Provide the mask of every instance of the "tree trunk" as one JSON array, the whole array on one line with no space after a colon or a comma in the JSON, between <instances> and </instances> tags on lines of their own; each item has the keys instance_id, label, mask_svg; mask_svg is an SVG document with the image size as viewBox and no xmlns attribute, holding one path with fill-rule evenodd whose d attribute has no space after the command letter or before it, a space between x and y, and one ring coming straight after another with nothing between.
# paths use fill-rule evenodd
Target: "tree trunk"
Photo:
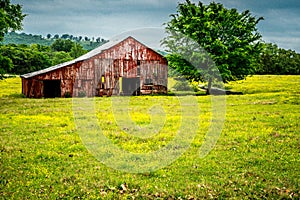
<instances>
[{"instance_id":1,"label":"tree trunk","mask_svg":"<svg viewBox=\"0 0 300 200\"><path fill-rule=\"evenodd\" d=\"M206 93L208 95L210 95L210 93L212 85L212 77L210 77L208 83L208 85Z\"/></svg>"}]
</instances>

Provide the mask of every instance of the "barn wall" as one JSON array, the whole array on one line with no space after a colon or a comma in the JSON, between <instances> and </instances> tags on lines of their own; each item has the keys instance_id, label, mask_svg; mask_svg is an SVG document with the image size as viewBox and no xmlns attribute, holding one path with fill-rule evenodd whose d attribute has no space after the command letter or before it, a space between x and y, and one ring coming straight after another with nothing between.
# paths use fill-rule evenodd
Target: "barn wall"
<instances>
[{"instance_id":1,"label":"barn wall","mask_svg":"<svg viewBox=\"0 0 300 200\"><path fill-rule=\"evenodd\" d=\"M80 67L80 62L72 65L61 68L58 69L44 74L38 75L28 79L22 78L22 93L28 97L39 98L44 96L44 85L43 81L48 80L60 80L61 82L61 97L67 96L68 95L73 96L73 88L74 82L76 77L75 76L76 73Z\"/></svg>"},{"instance_id":2,"label":"barn wall","mask_svg":"<svg viewBox=\"0 0 300 200\"><path fill-rule=\"evenodd\" d=\"M117 95L121 93L120 82L120 78L131 78L140 77L139 86L143 92L149 89L156 92L167 92L167 72L168 74L167 60L159 54L132 38L127 38L127 39L95 56L85 61L81 61L71 65L60 68L50 72L27 79L22 78L22 92L28 97L34 97L38 98L44 96L44 80L61 80L61 98L67 95L76 96L89 96L87 97L106 95ZM147 81L152 80L153 86L152 88L146 87Z\"/></svg>"},{"instance_id":3,"label":"barn wall","mask_svg":"<svg viewBox=\"0 0 300 200\"><path fill-rule=\"evenodd\" d=\"M95 71L96 71L94 80L99 80L93 84L96 86L96 91L103 89L104 92L109 93L110 91L114 94L119 94L120 92L119 83L120 77L127 78L132 78L137 77L138 67L140 70L140 87L142 88L146 81L146 79L150 79L154 80L154 85L160 85L164 86L162 90L156 92L162 92L166 93L167 85L167 74L168 72L167 61L164 57L142 44L138 42L132 38L130 38L109 49L98 55L93 58L95 67ZM103 87L102 78L103 76L105 80Z\"/></svg>"},{"instance_id":4,"label":"barn wall","mask_svg":"<svg viewBox=\"0 0 300 200\"><path fill-rule=\"evenodd\" d=\"M26 79L22 78L22 93L28 97L33 97L38 98L43 97L43 96L42 87L43 89L42 81L41 81L34 79Z\"/></svg>"}]
</instances>

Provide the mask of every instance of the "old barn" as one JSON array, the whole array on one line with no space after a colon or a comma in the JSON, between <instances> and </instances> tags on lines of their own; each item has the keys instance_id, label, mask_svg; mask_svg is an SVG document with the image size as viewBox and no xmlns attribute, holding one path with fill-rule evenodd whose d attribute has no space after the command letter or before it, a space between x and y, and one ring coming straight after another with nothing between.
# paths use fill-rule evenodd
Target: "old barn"
<instances>
[{"instance_id":1,"label":"old barn","mask_svg":"<svg viewBox=\"0 0 300 200\"><path fill-rule=\"evenodd\" d=\"M22 75L22 92L25 96L37 98L44 97L48 98L55 97L70 97L85 96L89 97L107 95L134 95L154 93L167 93L167 80L168 68L166 58L157 52L138 41L130 36L124 39L114 40L109 42L74 60L54 66L38 71Z\"/></svg>"}]
</instances>

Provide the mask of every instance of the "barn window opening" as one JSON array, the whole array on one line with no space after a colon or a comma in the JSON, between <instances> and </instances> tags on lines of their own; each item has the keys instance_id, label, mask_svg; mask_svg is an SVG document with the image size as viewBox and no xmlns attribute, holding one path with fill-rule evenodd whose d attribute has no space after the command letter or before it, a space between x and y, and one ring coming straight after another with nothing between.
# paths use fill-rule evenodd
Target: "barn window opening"
<instances>
[{"instance_id":1,"label":"barn window opening","mask_svg":"<svg viewBox=\"0 0 300 200\"><path fill-rule=\"evenodd\" d=\"M50 98L61 97L61 80L45 80L43 81L44 87L44 97L46 98Z\"/></svg>"},{"instance_id":2,"label":"barn window opening","mask_svg":"<svg viewBox=\"0 0 300 200\"><path fill-rule=\"evenodd\" d=\"M138 65L137 70L137 76L140 76L140 67Z\"/></svg>"},{"instance_id":3,"label":"barn window opening","mask_svg":"<svg viewBox=\"0 0 300 200\"><path fill-rule=\"evenodd\" d=\"M102 75L101 82L101 89L105 89L105 77L106 76Z\"/></svg>"},{"instance_id":4,"label":"barn window opening","mask_svg":"<svg viewBox=\"0 0 300 200\"><path fill-rule=\"evenodd\" d=\"M119 92L122 93L123 93L122 83L123 81L122 77L119 77L119 88L120 88Z\"/></svg>"},{"instance_id":5,"label":"barn window opening","mask_svg":"<svg viewBox=\"0 0 300 200\"><path fill-rule=\"evenodd\" d=\"M153 80L149 78L150 79L145 79L145 85L153 85Z\"/></svg>"}]
</instances>

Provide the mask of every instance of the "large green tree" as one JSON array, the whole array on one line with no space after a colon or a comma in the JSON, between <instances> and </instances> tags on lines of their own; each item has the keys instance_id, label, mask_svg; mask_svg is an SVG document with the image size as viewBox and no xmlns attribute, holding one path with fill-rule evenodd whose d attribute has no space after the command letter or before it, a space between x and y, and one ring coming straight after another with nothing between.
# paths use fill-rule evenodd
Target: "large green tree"
<instances>
[{"instance_id":1,"label":"large green tree","mask_svg":"<svg viewBox=\"0 0 300 200\"><path fill-rule=\"evenodd\" d=\"M255 65L261 50L260 40L261 36L256 27L259 22L262 18L257 18L252 16L249 10L240 13L235 9L227 9L222 4L213 2L208 5L204 5L201 1L197 5L187 0L183 3L179 3L176 14L171 15L171 19L166 25L166 29L169 36L164 39L164 43L169 51L174 53L168 56L170 66L175 69L190 81L199 81L204 79L208 81L208 94L213 81L214 65L218 68L224 82L244 79L246 76L255 72ZM201 51L193 52L190 45L176 33L180 33L193 40L202 47L205 52L209 55L213 62L211 62L203 56L201 57ZM205 66L196 69L191 64L189 60L182 60L180 53L185 51L189 52L193 60L199 59L200 63Z\"/></svg>"},{"instance_id":2,"label":"large green tree","mask_svg":"<svg viewBox=\"0 0 300 200\"><path fill-rule=\"evenodd\" d=\"M22 14L22 9L21 5L17 4L18 5L14 5L10 3L10 0L0 0L0 43L4 38L4 34L11 30L18 30L22 29L22 21L26 15ZM8 72L12 67L12 61L10 58L0 55L0 79L4 79L4 74Z\"/></svg>"},{"instance_id":3,"label":"large green tree","mask_svg":"<svg viewBox=\"0 0 300 200\"><path fill-rule=\"evenodd\" d=\"M4 37L4 34L11 30L21 30L22 28L22 21L26 15L24 14L22 14L22 6L18 4L14 5L10 3L10 0L0 0L0 41L2 41Z\"/></svg>"}]
</instances>

